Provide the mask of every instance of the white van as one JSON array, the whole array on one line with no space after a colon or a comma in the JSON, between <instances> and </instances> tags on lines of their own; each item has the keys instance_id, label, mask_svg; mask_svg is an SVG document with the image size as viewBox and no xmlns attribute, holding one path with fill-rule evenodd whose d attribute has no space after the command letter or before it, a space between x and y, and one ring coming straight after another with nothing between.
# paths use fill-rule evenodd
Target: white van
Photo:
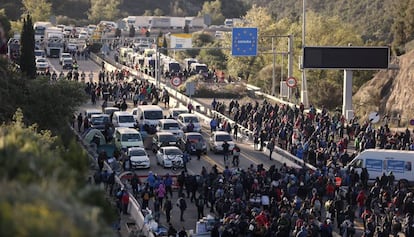
<instances>
[{"instance_id":1,"label":"white van","mask_svg":"<svg viewBox=\"0 0 414 237\"><path fill-rule=\"evenodd\" d=\"M163 111L161 107L157 105L139 105L137 111L137 115L136 115L138 123L141 125L157 126L159 121L160 120L164 118L163 113Z\"/></svg>"},{"instance_id":2,"label":"white van","mask_svg":"<svg viewBox=\"0 0 414 237\"><path fill-rule=\"evenodd\" d=\"M112 123L114 127L121 127L134 128L135 126L135 120L133 116L131 113L123 111L117 111L113 113L112 118Z\"/></svg>"},{"instance_id":3,"label":"white van","mask_svg":"<svg viewBox=\"0 0 414 237\"><path fill-rule=\"evenodd\" d=\"M114 136L115 147L120 150L125 150L131 147L144 147L142 138L140 132L132 128L120 127L116 128L115 127Z\"/></svg>"},{"instance_id":4,"label":"white van","mask_svg":"<svg viewBox=\"0 0 414 237\"><path fill-rule=\"evenodd\" d=\"M389 150L379 149L369 149L362 152L349 163L346 167L348 169L352 167L359 174L361 174L362 168L367 168L369 176L369 183L373 183L377 177L381 177L384 172L387 176L391 171L394 176L396 181L402 180L411 184L414 183L414 173L413 169L414 155L414 151Z\"/></svg>"}]
</instances>

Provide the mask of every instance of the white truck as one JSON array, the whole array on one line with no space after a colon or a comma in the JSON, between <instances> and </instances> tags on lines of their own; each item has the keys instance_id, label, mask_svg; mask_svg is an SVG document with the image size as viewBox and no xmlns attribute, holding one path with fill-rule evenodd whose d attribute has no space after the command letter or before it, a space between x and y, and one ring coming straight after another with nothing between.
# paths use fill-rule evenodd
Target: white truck
<instances>
[{"instance_id":1,"label":"white truck","mask_svg":"<svg viewBox=\"0 0 414 237\"><path fill-rule=\"evenodd\" d=\"M185 25L186 25L186 21L185 17L170 17L171 21L170 28L173 29L184 29Z\"/></svg>"},{"instance_id":2,"label":"white truck","mask_svg":"<svg viewBox=\"0 0 414 237\"><path fill-rule=\"evenodd\" d=\"M45 32L45 42L44 40L45 46L46 56L48 57L52 57L59 58L60 54L64 51L65 44L64 39L64 34L61 28L53 27L48 27Z\"/></svg>"},{"instance_id":3,"label":"white truck","mask_svg":"<svg viewBox=\"0 0 414 237\"><path fill-rule=\"evenodd\" d=\"M171 26L171 17L155 16L153 16L149 21L150 29L169 29Z\"/></svg>"},{"instance_id":4,"label":"white truck","mask_svg":"<svg viewBox=\"0 0 414 237\"><path fill-rule=\"evenodd\" d=\"M355 157L345 168L348 169L352 168L361 175L362 168L366 168L368 172L369 176L369 183L373 183L377 177L381 177L384 173L388 176L391 171L395 177L395 181L402 181L410 184L414 184L414 173L413 169L414 155L414 151L391 150L379 149L367 149Z\"/></svg>"}]
</instances>

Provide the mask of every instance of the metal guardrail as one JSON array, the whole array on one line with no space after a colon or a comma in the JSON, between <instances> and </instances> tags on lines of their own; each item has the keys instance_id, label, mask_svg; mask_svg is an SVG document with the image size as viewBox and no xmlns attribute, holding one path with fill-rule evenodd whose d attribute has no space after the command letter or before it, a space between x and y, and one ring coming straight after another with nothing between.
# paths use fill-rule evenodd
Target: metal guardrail
<instances>
[{"instance_id":1,"label":"metal guardrail","mask_svg":"<svg viewBox=\"0 0 414 237\"><path fill-rule=\"evenodd\" d=\"M224 115L218 112L206 107L202 104L177 91L165 84L160 82L160 86L166 89L171 95L185 106L191 102L195 109L194 112L205 125L209 126L212 117L216 116L226 120L233 126L236 122ZM92 53L90 58L100 66L105 61L105 69L111 71L117 69L124 69L129 71L134 76L147 80L155 85L157 83L154 78L142 73L141 72L117 63L113 66L110 61L103 59L97 55ZM144 219L139 204L131 194L129 209L131 216L135 221L138 226L144 228ZM316 170L316 168L284 150L278 147L275 147L275 152L279 154L298 167L306 166L308 168L312 170ZM265 96L265 97L282 103L289 104L290 106L295 105L272 96L264 94L260 91L260 88L251 85L247 86L256 94ZM253 131L238 124L240 132L252 140L253 135ZM152 237L155 235L151 231L147 230L147 236ZM118 176L116 182L123 185Z\"/></svg>"},{"instance_id":2,"label":"metal guardrail","mask_svg":"<svg viewBox=\"0 0 414 237\"><path fill-rule=\"evenodd\" d=\"M160 86L166 89L172 96L185 105L187 105L191 102L195 109L194 112L204 123L209 126L212 117L216 116L226 120L233 126L236 122L232 120L226 116L218 112L205 107L204 105L194 100L163 83L160 83ZM299 167L305 166L310 169L315 171L317 167L315 167L310 164L305 162L287 151L275 146L274 151L279 154L285 158L293 164ZM138 71L122 65L118 64L115 67L106 61L105 66L128 70L131 74L135 76L140 77L152 83L156 83L156 80L154 78L142 73ZM259 87L254 86L246 83L246 87L250 88L256 95L260 95L277 102L280 103L286 104L290 106L296 106L295 104L288 102L282 100L278 98L261 92ZM243 135L248 137L249 141L253 139L253 131L238 124L239 130ZM100 63L104 60L98 57L97 56L97 60L101 59Z\"/></svg>"}]
</instances>

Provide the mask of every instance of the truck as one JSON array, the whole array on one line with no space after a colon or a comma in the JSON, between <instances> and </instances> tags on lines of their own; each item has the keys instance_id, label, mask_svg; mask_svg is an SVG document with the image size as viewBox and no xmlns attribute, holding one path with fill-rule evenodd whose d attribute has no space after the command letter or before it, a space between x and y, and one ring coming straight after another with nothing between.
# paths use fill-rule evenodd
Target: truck
<instances>
[{"instance_id":1,"label":"truck","mask_svg":"<svg viewBox=\"0 0 414 237\"><path fill-rule=\"evenodd\" d=\"M55 27L48 27L45 32L45 38L44 42L46 54L47 57L51 57L58 58L60 55L64 50L65 45L64 38L64 34L62 30L62 29Z\"/></svg>"},{"instance_id":2,"label":"truck","mask_svg":"<svg viewBox=\"0 0 414 237\"><path fill-rule=\"evenodd\" d=\"M171 26L171 17L156 16L152 16L149 21L149 25L150 29L169 29Z\"/></svg>"},{"instance_id":3,"label":"truck","mask_svg":"<svg viewBox=\"0 0 414 237\"><path fill-rule=\"evenodd\" d=\"M185 25L186 25L186 21L185 17L169 17L171 18L171 22L170 27L172 29L184 29Z\"/></svg>"},{"instance_id":4,"label":"truck","mask_svg":"<svg viewBox=\"0 0 414 237\"><path fill-rule=\"evenodd\" d=\"M383 174L388 175L392 172L395 178L396 182L400 181L410 185L414 185L414 173L413 169L414 155L414 151L397 150L375 149L367 149L362 152L355 157L350 163L345 166L345 170L353 169L359 174L361 174L363 168L366 168L368 173L369 177L368 183L374 183L377 177L381 177Z\"/></svg>"},{"instance_id":5,"label":"truck","mask_svg":"<svg viewBox=\"0 0 414 237\"><path fill-rule=\"evenodd\" d=\"M186 17L186 24L190 27L188 28L197 29L202 29L206 28L206 25L203 17Z\"/></svg>"},{"instance_id":6,"label":"truck","mask_svg":"<svg viewBox=\"0 0 414 237\"><path fill-rule=\"evenodd\" d=\"M50 22L44 22L38 21L33 24L35 39L35 41L43 41L45 37L45 35L46 29L52 26L52 23Z\"/></svg>"}]
</instances>

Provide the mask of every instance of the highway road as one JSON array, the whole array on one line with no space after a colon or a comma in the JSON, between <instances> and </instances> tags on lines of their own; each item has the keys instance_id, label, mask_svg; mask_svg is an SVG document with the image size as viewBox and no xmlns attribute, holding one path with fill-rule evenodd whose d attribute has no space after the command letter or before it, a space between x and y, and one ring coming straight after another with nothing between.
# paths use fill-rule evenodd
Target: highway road
<instances>
[{"instance_id":1,"label":"highway road","mask_svg":"<svg viewBox=\"0 0 414 237\"><path fill-rule=\"evenodd\" d=\"M252 143L244 140L240 142L240 140L235 142L241 148L240 163L239 167L246 169L252 164L254 165L263 164L264 168L267 169L274 164L278 168L285 162L285 158L274 152L270 161L267 151L261 151L255 150ZM192 159L188 164L187 167L189 174L201 174L202 167L206 167L209 172L212 166L216 165L220 171L224 170L226 165L224 163L222 154L215 154L209 150L206 155L202 155L201 160L197 160L193 154ZM179 211L177 207L174 207L172 211L172 224L178 229L185 228L188 230L195 230L197 215L196 207L188 200L187 201L188 208L184 216L185 222L180 222L178 217ZM147 176L149 171L151 171L156 174L163 176L168 173L172 174L171 170L162 167L157 165L153 151L147 150L151 163L150 169L138 170L134 171L140 176ZM98 81L98 74L101 66L90 60L79 60L79 71L91 72L92 71L94 75L94 82ZM87 109L95 108L100 109L100 104L103 102L98 100L96 105L91 105L93 104L89 101L80 108L79 107L79 112L83 112ZM58 59L49 59L51 68L59 72L62 70ZM203 123L202 133L206 141L209 139L210 131L208 123ZM171 97L170 103L170 107L174 107L183 106ZM165 217L162 213L160 224L167 226ZM128 100L128 110L130 111L133 107L132 101ZM205 215L209 214L209 208L205 208ZM177 197L174 193L173 204L174 204ZM167 115L167 110L164 110L165 115ZM333 236L339 236L336 232ZM145 181L143 177L141 181ZM152 207L152 203L150 203L150 207ZM66 75L67 70L64 71Z\"/></svg>"}]
</instances>

